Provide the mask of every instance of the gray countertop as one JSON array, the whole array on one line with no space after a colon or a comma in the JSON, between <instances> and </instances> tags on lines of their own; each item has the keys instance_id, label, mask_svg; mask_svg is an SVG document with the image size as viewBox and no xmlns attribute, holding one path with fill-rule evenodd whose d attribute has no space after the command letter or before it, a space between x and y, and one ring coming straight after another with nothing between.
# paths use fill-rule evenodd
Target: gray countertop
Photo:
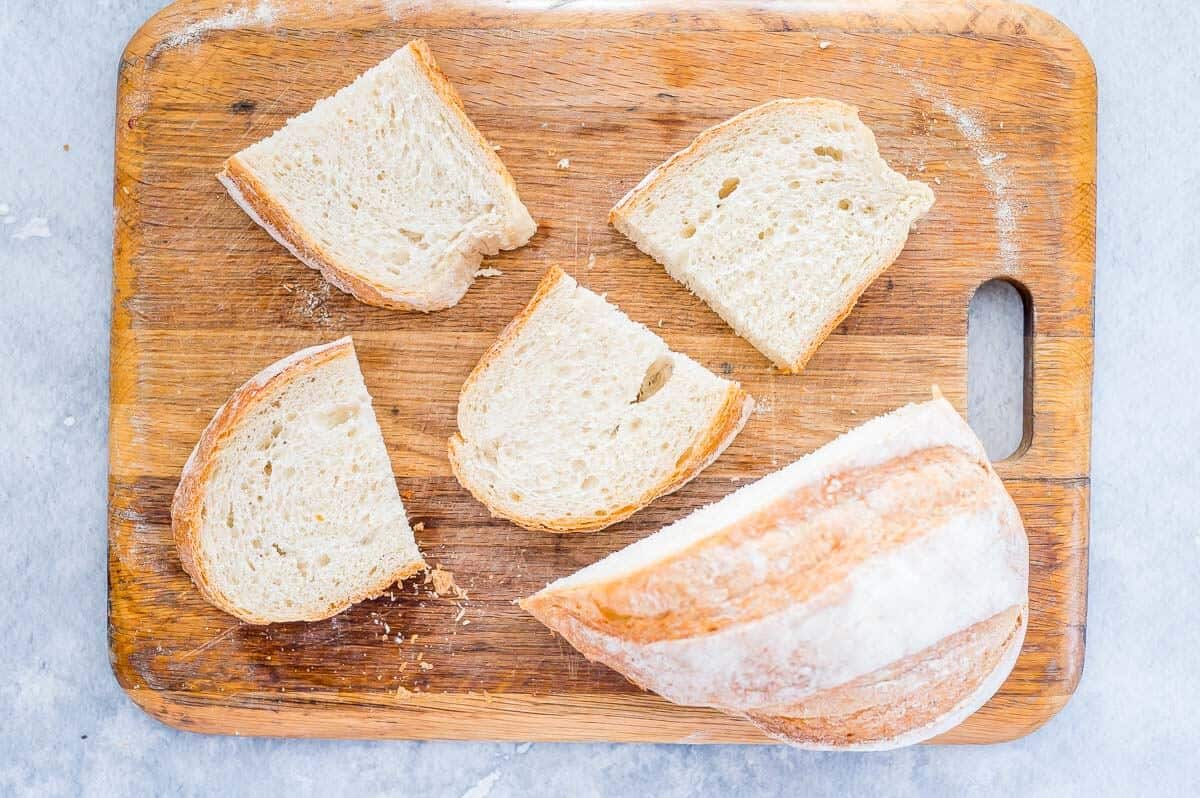
<instances>
[{"instance_id":1,"label":"gray countertop","mask_svg":"<svg viewBox=\"0 0 1200 798\"><path fill-rule=\"evenodd\" d=\"M111 239L112 132L116 61L127 38L160 4L155 0L0 0L0 266L7 281L0 302L0 425L5 439L0 464L0 589L8 638L0 648L0 794L102 795L189 794L410 794L426 796L608 795L959 795L975 789L1009 795L1200 794L1199 720L1200 495L1200 331L1197 275L1200 162L1195 143L1200 107L1200 5L1186 0L1141 3L1138 11L1117 0L1040 0L1080 35L1096 62L1100 85L1098 227L1090 595L1087 660L1081 686L1064 711L1040 731L1015 743L986 747L918 747L885 754L813 754L780 747L349 742L209 737L177 732L144 715L119 689L109 669L106 640L106 445Z\"/></svg>"}]
</instances>

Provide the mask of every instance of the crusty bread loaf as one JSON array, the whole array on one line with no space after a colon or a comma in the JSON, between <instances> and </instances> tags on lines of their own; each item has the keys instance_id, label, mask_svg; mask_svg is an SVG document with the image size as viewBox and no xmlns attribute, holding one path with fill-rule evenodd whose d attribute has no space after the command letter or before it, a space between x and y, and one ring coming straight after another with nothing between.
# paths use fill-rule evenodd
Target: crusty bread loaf
<instances>
[{"instance_id":1,"label":"crusty bread loaf","mask_svg":"<svg viewBox=\"0 0 1200 798\"><path fill-rule=\"evenodd\" d=\"M751 412L753 401L736 383L721 379L687 357L671 351L663 340L555 267L544 278L531 301L483 357L462 388L458 411L458 431L449 442L450 460L459 482L494 513L527 528L563 532L602 528L628 516L657 497L676 490L706 467L734 438Z\"/></svg>"},{"instance_id":2,"label":"crusty bread loaf","mask_svg":"<svg viewBox=\"0 0 1200 798\"><path fill-rule=\"evenodd\" d=\"M172 507L172 524L181 562L207 600L222 610L253 624L321 619L335 614L425 567L416 545L390 467L390 462L359 367L350 337L303 350L266 368L237 390L210 422L184 467Z\"/></svg>"},{"instance_id":3,"label":"crusty bread loaf","mask_svg":"<svg viewBox=\"0 0 1200 798\"><path fill-rule=\"evenodd\" d=\"M983 704L1007 677L1021 648L1028 616L1028 544L1019 514L972 432L946 400L939 398L874 419L784 469L767 476L523 600L522 606L589 658L609 665L636 683L677 703L710 707L746 717L773 736L802 747L883 749L923 741L953 727Z\"/></svg>"},{"instance_id":4,"label":"crusty bread loaf","mask_svg":"<svg viewBox=\"0 0 1200 798\"><path fill-rule=\"evenodd\" d=\"M524 245L537 229L503 164L465 114L462 103L422 40L416 39L273 134L229 158L218 177L241 207L302 262L320 271L332 284L369 304L393 308L430 311L454 306L472 283L483 256Z\"/></svg>"},{"instance_id":5,"label":"crusty bread loaf","mask_svg":"<svg viewBox=\"0 0 1200 798\"><path fill-rule=\"evenodd\" d=\"M785 371L798 372L827 335L846 317L865 288L896 259L905 243L911 224L929 209L934 199L930 189L891 170L880 156L872 131L859 120L856 108L830 99L776 100L751 109L700 134L692 144L649 174L610 211L610 222L688 288L708 303L731 327Z\"/></svg>"}]
</instances>

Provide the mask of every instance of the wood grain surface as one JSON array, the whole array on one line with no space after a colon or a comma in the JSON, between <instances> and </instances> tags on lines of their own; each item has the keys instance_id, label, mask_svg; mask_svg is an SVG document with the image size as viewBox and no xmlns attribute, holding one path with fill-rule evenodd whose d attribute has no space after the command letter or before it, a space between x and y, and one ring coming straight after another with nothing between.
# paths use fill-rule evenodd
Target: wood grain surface
<instances>
[{"instance_id":1,"label":"wood grain surface","mask_svg":"<svg viewBox=\"0 0 1200 798\"><path fill-rule=\"evenodd\" d=\"M155 15L131 41L120 63L117 111L109 533L110 639L112 666L123 688L150 713L182 729L245 734L463 739L757 742L764 739L750 724L706 710L675 707L579 655L515 606L514 600L799 457L874 415L928 396L931 383L965 409L967 306L975 288L996 276L1018 283L1030 297L1030 423L1025 447L997 467L1021 509L1031 542L1031 618L1022 656L1001 691L943 742L988 742L1014 738L1037 728L1062 707L1076 686L1083 663L1086 600L1095 182L1095 76L1088 55L1070 32L1042 13L1004 2L828 4L646 3L639 10L584 3L288 3L252 4L242 11L223 0L184 0ZM822 95L856 103L892 166L933 186L937 200L902 254L798 376L784 376L605 222L607 209L646 172L714 123L772 97ZM185 459L214 410L248 377L280 356L352 333L400 487L427 559L453 572L467 598L439 597L417 579L324 622L252 627L206 605L181 569L171 540L169 503ZM726 453L694 482L607 531L567 536L525 531L489 516L452 478L446 455L459 386L486 347L523 305L552 263L658 331L672 347L745 384L761 407ZM504 275L478 281L455 309L425 315L371 308L339 292L287 254L234 205L214 177L225 157L266 135L417 35L424 36L483 134L497 145L540 229L529 246L485 262Z\"/></svg>"}]
</instances>

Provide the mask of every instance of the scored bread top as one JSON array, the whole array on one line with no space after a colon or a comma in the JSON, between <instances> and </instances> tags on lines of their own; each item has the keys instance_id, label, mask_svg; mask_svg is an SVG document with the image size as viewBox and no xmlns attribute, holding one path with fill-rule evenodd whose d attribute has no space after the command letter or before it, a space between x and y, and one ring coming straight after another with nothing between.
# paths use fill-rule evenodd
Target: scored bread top
<instances>
[{"instance_id":1,"label":"scored bread top","mask_svg":"<svg viewBox=\"0 0 1200 798\"><path fill-rule=\"evenodd\" d=\"M247 213L300 260L319 271L333 284L368 304L429 312L455 305L473 281L483 256L525 245L537 228L518 196L514 182L496 153L467 117L461 101L423 41L417 38L332 96L321 100L276 132L229 158L218 177Z\"/></svg>"},{"instance_id":2,"label":"scored bread top","mask_svg":"<svg viewBox=\"0 0 1200 798\"><path fill-rule=\"evenodd\" d=\"M934 203L930 189L891 170L881 158L872 131L859 120L856 108L831 99L781 99L760 105L701 133L693 143L652 171L611 210L610 222L717 312L736 331L785 371L798 372L823 340L850 311L860 294L901 253L911 225Z\"/></svg>"},{"instance_id":3,"label":"scored bread top","mask_svg":"<svg viewBox=\"0 0 1200 798\"><path fill-rule=\"evenodd\" d=\"M548 272L527 308L506 329L465 382L458 406L458 431L449 442L450 459L458 480L494 513L528 528L562 532L601 528L623 519L658 496L675 490L702 470L730 443L748 417L753 401L737 384L718 377L685 356L671 351L663 340L555 267Z\"/></svg>"},{"instance_id":4,"label":"scored bread top","mask_svg":"<svg viewBox=\"0 0 1200 798\"><path fill-rule=\"evenodd\" d=\"M962 720L991 696L1012 666L1023 638L1028 612L1028 545L1019 514L970 429L944 398L904 408L864 424L790 466L761 479L523 600L522 606L590 658L608 664L638 684L680 704L709 706L745 716L788 742L813 747L889 747L928 738Z\"/></svg>"},{"instance_id":5,"label":"scored bread top","mask_svg":"<svg viewBox=\"0 0 1200 798\"><path fill-rule=\"evenodd\" d=\"M182 564L209 603L250 623L321 619L335 614L356 602L379 594L394 582L424 568L390 469L390 461L358 366L351 338L302 350L266 368L239 388L211 419L183 469L172 505L172 527Z\"/></svg>"}]
</instances>

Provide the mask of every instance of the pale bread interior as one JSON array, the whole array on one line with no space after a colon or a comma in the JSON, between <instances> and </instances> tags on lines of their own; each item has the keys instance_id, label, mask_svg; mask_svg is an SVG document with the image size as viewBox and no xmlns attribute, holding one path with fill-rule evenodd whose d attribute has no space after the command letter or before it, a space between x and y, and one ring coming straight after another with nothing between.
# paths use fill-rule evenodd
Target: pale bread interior
<instances>
[{"instance_id":1,"label":"pale bread interior","mask_svg":"<svg viewBox=\"0 0 1200 798\"><path fill-rule=\"evenodd\" d=\"M632 511L659 495L675 477L679 462L715 426L735 384L716 376L686 356L671 351L660 337L563 273L525 321L518 334L485 362L463 389L458 411L459 435L451 443L460 479L496 513L528 525L576 527L592 525L626 509ZM748 397L738 424L710 457L715 457L741 425L750 407Z\"/></svg>"},{"instance_id":2,"label":"pale bread interior","mask_svg":"<svg viewBox=\"0 0 1200 798\"><path fill-rule=\"evenodd\" d=\"M613 209L612 223L716 311L731 326L782 369L797 371L873 278L896 258L906 241L911 224L931 207L934 196L928 187L892 171L880 156L872 131L861 122L854 107L830 100L779 100L750 110L702 135L693 146L652 173Z\"/></svg>"},{"instance_id":3,"label":"pale bread interior","mask_svg":"<svg viewBox=\"0 0 1200 798\"><path fill-rule=\"evenodd\" d=\"M483 256L524 245L537 228L496 156L463 114L435 85L420 56L430 57L423 44L409 44L332 96L322 100L269 137L239 152L235 158L283 208L292 227L299 229L328 265L374 287L389 300L428 310L454 305L471 284ZM354 286L335 279L335 284L353 293ZM304 249L303 242L292 242L292 249Z\"/></svg>"},{"instance_id":4,"label":"pale bread interior","mask_svg":"<svg viewBox=\"0 0 1200 798\"><path fill-rule=\"evenodd\" d=\"M410 573L423 565L391 470L389 457L352 347L342 354L315 367L301 370L295 379L277 380L278 387L254 403L222 440L202 490L196 553L206 581L232 605L261 620L278 621L323 618L391 584L397 574Z\"/></svg>"}]
</instances>

